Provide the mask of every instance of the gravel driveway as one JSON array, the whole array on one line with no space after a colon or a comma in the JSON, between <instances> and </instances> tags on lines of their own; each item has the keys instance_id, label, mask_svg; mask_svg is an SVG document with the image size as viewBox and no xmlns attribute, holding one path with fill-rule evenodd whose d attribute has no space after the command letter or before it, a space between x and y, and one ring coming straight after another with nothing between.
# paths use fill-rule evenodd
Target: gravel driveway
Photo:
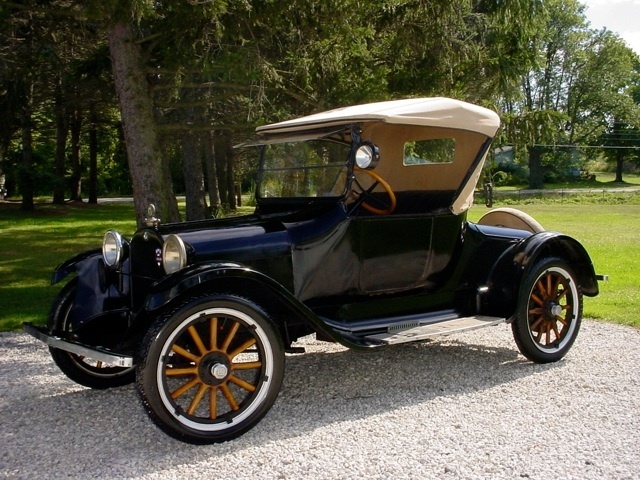
<instances>
[{"instance_id":1,"label":"gravel driveway","mask_svg":"<svg viewBox=\"0 0 640 480\"><path fill-rule=\"evenodd\" d=\"M2 424L0 450L0 478L190 478L242 479L435 478L627 479L640 478L640 330L587 321L567 358L553 365L534 365L518 354L509 329L504 325L425 343L404 345L362 353L304 338L307 354L287 356L287 370L281 394L270 413L252 430L232 443L196 447L181 443L161 433L147 418L132 387L97 392L73 384L56 369L45 347L23 334L0 334L0 416Z\"/></svg>"}]
</instances>

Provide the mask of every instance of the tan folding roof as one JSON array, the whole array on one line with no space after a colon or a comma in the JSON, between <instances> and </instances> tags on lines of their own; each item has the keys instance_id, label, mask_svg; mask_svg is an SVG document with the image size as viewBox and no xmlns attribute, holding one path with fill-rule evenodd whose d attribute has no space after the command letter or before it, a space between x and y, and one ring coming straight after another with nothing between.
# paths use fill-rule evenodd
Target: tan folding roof
<instances>
[{"instance_id":1,"label":"tan folding roof","mask_svg":"<svg viewBox=\"0 0 640 480\"><path fill-rule=\"evenodd\" d=\"M319 113L295 119L258 127L255 132L259 135L274 134L341 125L352 123L378 121L388 123L461 129L481 133L490 137L494 136L500 124L499 116L494 112L488 109L462 101L441 97L416 98L365 104L340 108Z\"/></svg>"}]
</instances>

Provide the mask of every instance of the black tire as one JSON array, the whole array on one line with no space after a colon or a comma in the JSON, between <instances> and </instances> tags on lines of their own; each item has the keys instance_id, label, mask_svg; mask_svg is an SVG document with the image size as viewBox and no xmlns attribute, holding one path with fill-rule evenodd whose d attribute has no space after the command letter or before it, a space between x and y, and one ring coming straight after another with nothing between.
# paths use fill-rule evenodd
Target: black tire
<instances>
[{"instance_id":1,"label":"black tire","mask_svg":"<svg viewBox=\"0 0 640 480\"><path fill-rule=\"evenodd\" d=\"M135 367L123 367L113 366L82 356L51 347L49 347L50 353L55 363L65 375L76 383L95 389L104 389L118 387L132 383L135 378ZM69 333L73 330L69 321L68 323L69 314L74 302L77 285L77 278L74 278L65 285L58 294L52 306L48 316L47 327L51 332L62 332Z\"/></svg>"},{"instance_id":2,"label":"black tire","mask_svg":"<svg viewBox=\"0 0 640 480\"><path fill-rule=\"evenodd\" d=\"M150 417L164 432L177 439L196 444L216 443L233 439L253 427L269 410L277 398L284 374L284 349L282 340L266 313L257 305L244 298L228 295L211 295L188 301L174 311L157 319L145 336L138 357L136 384L142 402Z\"/></svg>"},{"instance_id":3,"label":"black tire","mask_svg":"<svg viewBox=\"0 0 640 480\"><path fill-rule=\"evenodd\" d=\"M523 283L521 290L517 315L512 325L513 336L521 353L530 360L537 363L547 363L557 361L564 357L573 344L580 329L582 314L582 292L574 272L564 261L555 258L541 260L532 270Z\"/></svg>"}]
</instances>

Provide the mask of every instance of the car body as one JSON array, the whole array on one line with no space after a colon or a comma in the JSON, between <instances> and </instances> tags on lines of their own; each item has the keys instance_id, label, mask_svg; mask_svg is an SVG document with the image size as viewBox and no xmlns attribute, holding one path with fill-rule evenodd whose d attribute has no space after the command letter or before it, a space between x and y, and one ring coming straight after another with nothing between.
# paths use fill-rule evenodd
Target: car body
<instances>
[{"instance_id":1,"label":"car body","mask_svg":"<svg viewBox=\"0 0 640 480\"><path fill-rule=\"evenodd\" d=\"M512 209L493 209L476 224L466 219L490 144L500 124L498 115L488 109L449 98L417 98L351 106L257 128L255 139L240 146L257 152L260 159L255 213L244 216L163 225L151 207L146 226L127 239L109 230L101 250L85 252L64 262L54 271L54 284L73 274L53 304L46 329L25 324L25 330L48 344L56 364L74 381L97 389L134 382L147 412L163 431L186 442L207 443L232 439L255 425L275 401L283 378L285 352L299 350L293 342L309 334L356 349L368 349L509 322L520 351L530 360L543 363L561 359L572 345L580 328L583 295L597 296L599 278L585 249L573 237L546 231L530 216Z\"/></svg>"}]
</instances>

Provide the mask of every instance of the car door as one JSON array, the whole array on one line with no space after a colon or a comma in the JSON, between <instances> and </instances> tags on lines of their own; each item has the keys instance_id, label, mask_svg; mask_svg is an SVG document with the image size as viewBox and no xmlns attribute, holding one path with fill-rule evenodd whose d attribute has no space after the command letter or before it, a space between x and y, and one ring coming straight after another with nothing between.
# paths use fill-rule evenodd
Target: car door
<instances>
[{"instance_id":1,"label":"car door","mask_svg":"<svg viewBox=\"0 0 640 480\"><path fill-rule=\"evenodd\" d=\"M423 285L430 271L431 248L433 225L433 218L425 215L404 215L400 216L378 216L357 218L351 223L356 232L358 256L360 262L359 285L360 292L368 294L409 289Z\"/></svg>"}]
</instances>

